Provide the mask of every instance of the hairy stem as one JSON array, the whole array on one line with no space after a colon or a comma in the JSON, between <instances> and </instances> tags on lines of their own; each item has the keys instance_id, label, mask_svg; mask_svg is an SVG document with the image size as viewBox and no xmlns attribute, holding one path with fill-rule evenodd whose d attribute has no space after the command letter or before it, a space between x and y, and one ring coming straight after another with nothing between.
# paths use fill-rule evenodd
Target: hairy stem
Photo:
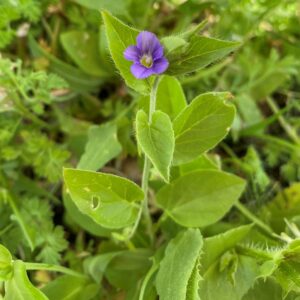
<instances>
[{"instance_id":1,"label":"hairy stem","mask_svg":"<svg viewBox=\"0 0 300 300\"><path fill-rule=\"evenodd\" d=\"M244 216L250 220L257 226L260 228L266 233L273 238L279 239L282 240L282 239L280 236L273 232L273 231L268 225L263 222L258 218L251 212L242 204L239 202L238 201L235 205L235 206Z\"/></svg>"}]
</instances>

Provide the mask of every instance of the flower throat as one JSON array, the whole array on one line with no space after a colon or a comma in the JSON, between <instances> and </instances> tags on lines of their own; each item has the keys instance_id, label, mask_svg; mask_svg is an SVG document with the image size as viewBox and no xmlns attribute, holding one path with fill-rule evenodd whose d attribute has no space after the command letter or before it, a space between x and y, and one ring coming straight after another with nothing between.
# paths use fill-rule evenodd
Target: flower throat
<instances>
[{"instance_id":1,"label":"flower throat","mask_svg":"<svg viewBox=\"0 0 300 300\"><path fill-rule=\"evenodd\" d=\"M140 60L140 63L147 68L151 68L153 64L153 60L151 55L144 54Z\"/></svg>"}]
</instances>

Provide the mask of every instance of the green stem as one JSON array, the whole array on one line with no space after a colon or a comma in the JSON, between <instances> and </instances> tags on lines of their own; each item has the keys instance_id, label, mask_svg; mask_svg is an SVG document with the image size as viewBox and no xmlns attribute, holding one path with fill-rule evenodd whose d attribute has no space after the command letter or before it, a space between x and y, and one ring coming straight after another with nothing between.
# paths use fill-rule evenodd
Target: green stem
<instances>
[{"instance_id":1,"label":"green stem","mask_svg":"<svg viewBox=\"0 0 300 300\"><path fill-rule=\"evenodd\" d=\"M148 206L148 186L151 163L147 156L145 156L144 159L144 166L142 180L142 189L144 193L145 197L143 203L143 214L145 218L147 226L147 231L149 232L152 243L154 238L153 236L152 227L152 222ZM153 123L152 122L152 116L155 111L156 107L156 96L158 85L159 79L160 78L156 77L153 84L150 95L149 112L149 124Z\"/></svg>"},{"instance_id":2,"label":"green stem","mask_svg":"<svg viewBox=\"0 0 300 300\"><path fill-rule=\"evenodd\" d=\"M157 270L160 264L154 263L147 273L144 279L143 280L140 291L139 296L139 300L144 300L144 296L147 285L149 281L153 275Z\"/></svg>"},{"instance_id":3,"label":"green stem","mask_svg":"<svg viewBox=\"0 0 300 300\"><path fill-rule=\"evenodd\" d=\"M235 206L244 216L250 220L257 226L260 228L266 233L273 238L274 238L282 240L280 236L273 232L273 231L268 225L263 222L258 218L251 212L242 204L239 202L238 201L235 205Z\"/></svg>"},{"instance_id":4,"label":"green stem","mask_svg":"<svg viewBox=\"0 0 300 300\"><path fill-rule=\"evenodd\" d=\"M268 260L273 259L273 255L267 252L260 249L251 248L240 245L238 245L237 244L236 249L238 252L238 253L256 258L257 259L261 259Z\"/></svg>"},{"instance_id":5,"label":"green stem","mask_svg":"<svg viewBox=\"0 0 300 300\"><path fill-rule=\"evenodd\" d=\"M286 120L282 115L279 115L278 118L280 124L292 141L293 141L297 144L300 145L300 139L297 133L294 129ZM273 112L275 114L276 114L280 111L276 104L271 97L267 97L266 100L266 101Z\"/></svg>"},{"instance_id":6,"label":"green stem","mask_svg":"<svg viewBox=\"0 0 300 300\"><path fill-rule=\"evenodd\" d=\"M41 263L37 263L25 262L26 270L45 270L63 273L69 275L79 277L85 277L85 275L83 275L80 273L65 267L60 266L56 265L46 264Z\"/></svg>"},{"instance_id":7,"label":"green stem","mask_svg":"<svg viewBox=\"0 0 300 300\"><path fill-rule=\"evenodd\" d=\"M152 245L154 239L153 235L152 226L152 222L148 206L148 186L149 176L151 164L150 160L145 156L144 159L144 164L142 178L142 182L141 186L144 193L144 199L139 212L137 219L129 236L129 238L133 237L136 231L140 221L142 215L145 215L144 216L146 223L147 231L149 234L151 241ZM153 122L152 121L152 115L155 111L156 105L156 96L158 84L158 77L156 77L153 84L150 95L149 112L149 123Z\"/></svg>"}]
</instances>

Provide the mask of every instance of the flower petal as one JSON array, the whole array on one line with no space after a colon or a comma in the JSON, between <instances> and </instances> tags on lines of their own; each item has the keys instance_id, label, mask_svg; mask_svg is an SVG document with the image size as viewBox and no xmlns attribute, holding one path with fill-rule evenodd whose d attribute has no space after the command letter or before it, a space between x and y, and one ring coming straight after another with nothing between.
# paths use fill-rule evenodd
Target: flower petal
<instances>
[{"instance_id":1,"label":"flower petal","mask_svg":"<svg viewBox=\"0 0 300 300\"><path fill-rule=\"evenodd\" d=\"M135 46L129 46L124 52L124 56L126 60L137 62L139 61L140 53L139 49Z\"/></svg>"},{"instance_id":2,"label":"flower petal","mask_svg":"<svg viewBox=\"0 0 300 300\"><path fill-rule=\"evenodd\" d=\"M138 79L142 79L146 78L150 76L154 73L152 69L153 68L147 68L138 63L136 63L131 66L131 71L134 76Z\"/></svg>"},{"instance_id":3,"label":"flower petal","mask_svg":"<svg viewBox=\"0 0 300 300\"><path fill-rule=\"evenodd\" d=\"M164 49L162 45L160 45L156 47L153 51L152 56L154 61L163 57L164 53Z\"/></svg>"},{"instance_id":4,"label":"flower petal","mask_svg":"<svg viewBox=\"0 0 300 300\"><path fill-rule=\"evenodd\" d=\"M165 72L169 65L169 64L168 60L164 57L161 58L156 60L153 64L152 69L155 74L160 74L164 72Z\"/></svg>"},{"instance_id":5,"label":"flower petal","mask_svg":"<svg viewBox=\"0 0 300 300\"><path fill-rule=\"evenodd\" d=\"M161 45L158 39L155 34L147 31L141 31L137 37L137 46L139 50L140 50L142 54L150 54L152 55L154 50L158 49L162 46Z\"/></svg>"}]
</instances>

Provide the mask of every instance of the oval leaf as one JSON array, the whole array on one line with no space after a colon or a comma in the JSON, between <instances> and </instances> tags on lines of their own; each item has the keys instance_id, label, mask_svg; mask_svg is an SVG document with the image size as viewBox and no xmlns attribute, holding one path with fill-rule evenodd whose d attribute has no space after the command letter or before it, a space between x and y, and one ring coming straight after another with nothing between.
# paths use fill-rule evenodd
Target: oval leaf
<instances>
[{"instance_id":1,"label":"oval leaf","mask_svg":"<svg viewBox=\"0 0 300 300\"><path fill-rule=\"evenodd\" d=\"M195 277L195 268L198 264L198 261L203 243L202 237L200 231L197 229L189 229L178 234L167 246L163 260L161 261L159 270L156 279L156 285L160 300L180 300L191 299L191 293L187 288L191 288L191 284L195 286L195 282L192 284L195 278L193 277L199 278L197 274Z\"/></svg>"},{"instance_id":2,"label":"oval leaf","mask_svg":"<svg viewBox=\"0 0 300 300\"><path fill-rule=\"evenodd\" d=\"M238 199L243 191L245 184L244 180L236 176L224 172L213 170L203 170L189 173L177 179L170 184L162 188L157 195L157 202L175 222L187 227L203 227L214 223L221 219Z\"/></svg>"},{"instance_id":3,"label":"oval leaf","mask_svg":"<svg viewBox=\"0 0 300 300\"><path fill-rule=\"evenodd\" d=\"M174 121L175 145L174 164L180 164L191 161L204 152L212 148L226 136L234 119L235 111L235 107L232 105L227 103L226 100L230 97L230 93L206 93L195 98L192 103L183 110Z\"/></svg>"},{"instance_id":4,"label":"oval leaf","mask_svg":"<svg viewBox=\"0 0 300 300\"><path fill-rule=\"evenodd\" d=\"M138 143L143 151L146 155L148 157L164 179L165 181L169 181L170 166L172 161L174 149L174 134L171 121L167 114L160 111L155 111L152 116L151 124L149 124L147 114L143 110L139 110L137 114L136 119L136 131L137 139Z\"/></svg>"},{"instance_id":5,"label":"oval leaf","mask_svg":"<svg viewBox=\"0 0 300 300\"><path fill-rule=\"evenodd\" d=\"M137 217L139 209L139 202L143 200L144 194L140 187L134 183L124 178L109 174L72 169L64 169L64 179L69 193L73 201L81 212L89 216L97 223L107 228L117 229L129 226L134 223Z\"/></svg>"}]
</instances>

